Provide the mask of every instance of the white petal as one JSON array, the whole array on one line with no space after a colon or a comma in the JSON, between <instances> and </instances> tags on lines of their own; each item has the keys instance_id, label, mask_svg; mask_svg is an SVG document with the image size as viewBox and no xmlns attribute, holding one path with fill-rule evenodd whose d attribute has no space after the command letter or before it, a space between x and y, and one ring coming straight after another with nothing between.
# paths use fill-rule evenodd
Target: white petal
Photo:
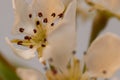
<instances>
[{"instance_id":1,"label":"white petal","mask_svg":"<svg viewBox=\"0 0 120 80\"><path fill-rule=\"evenodd\" d=\"M56 15L56 16L64 11L65 7L64 9L64 5L61 0L49 0L51 1L47 0L33 0L33 5L32 6L34 13L35 11L37 16L40 11L43 15L43 18L47 18L49 20L47 21L51 23L54 19L51 15L53 13L57 14Z\"/></svg>"},{"instance_id":2,"label":"white petal","mask_svg":"<svg viewBox=\"0 0 120 80\"><path fill-rule=\"evenodd\" d=\"M48 36L47 41L48 39L49 46L46 47L43 52L43 57L46 56L53 59L53 62L52 62L55 66L60 67L66 67L67 64L69 60L73 54L71 53L75 50L76 40L76 32L75 27L76 27L75 23L76 7L76 0L73 0L69 5L65 13L63 20L59 25L55 26L56 27L58 28L56 29L50 34Z\"/></svg>"},{"instance_id":3,"label":"white petal","mask_svg":"<svg viewBox=\"0 0 120 80\"><path fill-rule=\"evenodd\" d=\"M15 9L15 11L21 13L23 11L27 10L28 5L25 0L12 0L13 4L13 9Z\"/></svg>"},{"instance_id":4,"label":"white petal","mask_svg":"<svg viewBox=\"0 0 120 80\"><path fill-rule=\"evenodd\" d=\"M120 8L119 10L120 4L119 6L120 0L90 0L93 1L95 3L102 5L104 7L114 13L120 14Z\"/></svg>"},{"instance_id":5,"label":"white petal","mask_svg":"<svg viewBox=\"0 0 120 80\"><path fill-rule=\"evenodd\" d=\"M94 41L93 42L89 48L86 55L85 56L85 62L89 71L90 72L92 76L99 77L108 78L112 76L116 71L117 70L120 68L120 38L114 34L110 33L106 33L106 34L100 37L99 37Z\"/></svg>"},{"instance_id":6,"label":"white petal","mask_svg":"<svg viewBox=\"0 0 120 80\"><path fill-rule=\"evenodd\" d=\"M81 5L82 5L84 0L77 0L77 9L78 9L78 11L81 10ZM61 0L64 4L67 7L72 0ZM81 4L82 3L82 4Z\"/></svg>"},{"instance_id":7,"label":"white petal","mask_svg":"<svg viewBox=\"0 0 120 80\"><path fill-rule=\"evenodd\" d=\"M61 0L64 4L65 6L69 6L67 5L73 0Z\"/></svg>"},{"instance_id":8,"label":"white petal","mask_svg":"<svg viewBox=\"0 0 120 80\"><path fill-rule=\"evenodd\" d=\"M33 34L34 24L32 20L32 19L29 18L29 14L33 14L32 13L29 7L29 6L25 0L13 0L13 7L15 15L15 20L14 25L12 30L13 34L17 34L20 33L19 30L19 28L24 28L24 32L22 33Z\"/></svg>"},{"instance_id":9,"label":"white petal","mask_svg":"<svg viewBox=\"0 0 120 80\"><path fill-rule=\"evenodd\" d=\"M17 68L16 72L19 77L23 80L46 80L44 76L41 72L31 69L23 68Z\"/></svg>"},{"instance_id":10,"label":"white petal","mask_svg":"<svg viewBox=\"0 0 120 80\"><path fill-rule=\"evenodd\" d=\"M114 77L109 80L119 80L119 78L118 77Z\"/></svg>"},{"instance_id":11,"label":"white petal","mask_svg":"<svg viewBox=\"0 0 120 80\"><path fill-rule=\"evenodd\" d=\"M35 54L36 48L25 50L23 50L15 48L8 38L5 38L6 41L9 46L10 46L14 53L15 53L19 56L25 59L30 59L35 57Z\"/></svg>"}]
</instances>

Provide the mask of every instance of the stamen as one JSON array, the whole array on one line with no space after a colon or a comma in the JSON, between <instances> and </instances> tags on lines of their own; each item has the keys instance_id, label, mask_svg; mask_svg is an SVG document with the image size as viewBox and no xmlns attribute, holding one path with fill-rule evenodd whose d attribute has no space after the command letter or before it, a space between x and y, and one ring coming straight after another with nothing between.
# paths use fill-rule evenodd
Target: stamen
<instances>
[{"instance_id":1,"label":"stamen","mask_svg":"<svg viewBox=\"0 0 120 80\"><path fill-rule=\"evenodd\" d=\"M53 74L56 75L57 74L57 70L52 70Z\"/></svg>"},{"instance_id":2,"label":"stamen","mask_svg":"<svg viewBox=\"0 0 120 80\"><path fill-rule=\"evenodd\" d=\"M37 33L37 30L35 29L32 30L34 31L32 32Z\"/></svg>"},{"instance_id":3,"label":"stamen","mask_svg":"<svg viewBox=\"0 0 120 80\"><path fill-rule=\"evenodd\" d=\"M18 41L17 43L18 45L22 45L23 41Z\"/></svg>"},{"instance_id":4,"label":"stamen","mask_svg":"<svg viewBox=\"0 0 120 80\"><path fill-rule=\"evenodd\" d=\"M84 54L85 55L88 53L85 51Z\"/></svg>"},{"instance_id":5,"label":"stamen","mask_svg":"<svg viewBox=\"0 0 120 80\"><path fill-rule=\"evenodd\" d=\"M21 33L24 32L24 28L19 28L19 30Z\"/></svg>"},{"instance_id":6,"label":"stamen","mask_svg":"<svg viewBox=\"0 0 120 80\"><path fill-rule=\"evenodd\" d=\"M58 15L60 19L61 18L63 17L63 13L61 13Z\"/></svg>"},{"instance_id":7,"label":"stamen","mask_svg":"<svg viewBox=\"0 0 120 80\"><path fill-rule=\"evenodd\" d=\"M41 63L44 65L46 65L46 62L44 61Z\"/></svg>"},{"instance_id":8,"label":"stamen","mask_svg":"<svg viewBox=\"0 0 120 80\"><path fill-rule=\"evenodd\" d=\"M46 45L45 44L41 44L41 47L46 47Z\"/></svg>"},{"instance_id":9,"label":"stamen","mask_svg":"<svg viewBox=\"0 0 120 80\"><path fill-rule=\"evenodd\" d=\"M29 14L29 18L32 18L32 14Z\"/></svg>"},{"instance_id":10,"label":"stamen","mask_svg":"<svg viewBox=\"0 0 120 80\"><path fill-rule=\"evenodd\" d=\"M33 48L33 45L30 45L29 48Z\"/></svg>"},{"instance_id":11,"label":"stamen","mask_svg":"<svg viewBox=\"0 0 120 80\"><path fill-rule=\"evenodd\" d=\"M49 22L48 21L48 19L46 18L42 21L45 23Z\"/></svg>"},{"instance_id":12,"label":"stamen","mask_svg":"<svg viewBox=\"0 0 120 80\"><path fill-rule=\"evenodd\" d=\"M51 16L55 17L57 15L54 13L52 13Z\"/></svg>"},{"instance_id":13,"label":"stamen","mask_svg":"<svg viewBox=\"0 0 120 80\"><path fill-rule=\"evenodd\" d=\"M26 40L30 40L32 38L28 36L25 36L24 39Z\"/></svg>"},{"instance_id":14,"label":"stamen","mask_svg":"<svg viewBox=\"0 0 120 80\"><path fill-rule=\"evenodd\" d=\"M105 70L103 70L103 74L106 74L108 72Z\"/></svg>"},{"instance_id":15,"label":"stamen","mask_svg":"<svg viewBox=\"0 0 120 80\"><path fill-rule=\"evenodd\" d=\"M72 53L73 53L74 56L76 53L75 49Z\"/></svg>"},{"instance_id":16,"label":"stamen","mask_svg":"<svg viewBox=\"0 0 120 80\"><path fill-rule=\"evenodd\" d=\"M38 14L39 17L42 17L43 15L40 11Z\"/></svg>"},{"instance_id":17,"label":"stamen","mask_svg":"<svg viewBox=\"0 0 120 80\"><path fill-rule=\"evenodd\" d=\"M51 58L50 57L49 62L53 62L53 59Z\"/></svg>"},{"instance_id":18,"label":"stamen","mask_svg":"<svg viewBox=\"0 0 120 80\"><path fill-rule=\"evenodd\" d=\"M57 71L54 66L50 65L50 67L54 75L58 74L57 73Z\"/></svg>"},{"instance_id":19,"label":"stamen","mask_svg":"<svg viewBox=\"0 0 120 80\"><path fill-rule=\"evenodd\" d=\"M52 23L51 26L54 26L54 23Z\"/></svg>"},{"instance_id":20,"label":"stamen","mask_svg":"<svg viewBox=\"0 0 120 80\"><path fill-rule=\"evenodd\" d=\"M40 23L39 21L36 21L36 24L37 26L41 24Z\"/></svg>"}]
</instances>

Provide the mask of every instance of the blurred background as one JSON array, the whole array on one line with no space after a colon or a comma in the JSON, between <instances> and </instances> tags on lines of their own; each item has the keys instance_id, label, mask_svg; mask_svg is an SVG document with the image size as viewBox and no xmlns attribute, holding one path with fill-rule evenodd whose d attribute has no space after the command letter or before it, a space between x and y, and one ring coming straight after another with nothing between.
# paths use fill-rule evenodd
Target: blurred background
<instances>
[{"instance_id":1,"label":"blurred background","mask_svg":"<svg viewBox=\"0 0 120 80\"><path fill-rule=\"evenodd\" d=\"M14 54L10 48L6 43L5 41L5 37L9 37L11 40L13 37L13 35L11 33L11 29L13 25L14 19L14 15L12 7L12 0L0 0L0 50L6 59L11 63L15 65L25 66L34 68L40 70L42 70L41 64L39 64L38 60L35 58L31 60L27 61L22 59ZM80 15L79 17L78 15L77 20L78 27L77 25L78 34L77 37L78 35L78 46L77 50L78 52L77 56L81 58L79 59L82 59L83 52L87 50L89 38L91 31L91 27L93 20L93 18L92 17L85 21L82 20ZM109 20L109 23L108 23L106 28L100 33L103 34L107 32L112 32L117 34L120 35L120 20L116 19L117 18L113 18ZM120 75L120 69L113 77L113 78L117 76L118 78ZM115 78L114 80L116 80Z\"/></svg>"}]
</instances>

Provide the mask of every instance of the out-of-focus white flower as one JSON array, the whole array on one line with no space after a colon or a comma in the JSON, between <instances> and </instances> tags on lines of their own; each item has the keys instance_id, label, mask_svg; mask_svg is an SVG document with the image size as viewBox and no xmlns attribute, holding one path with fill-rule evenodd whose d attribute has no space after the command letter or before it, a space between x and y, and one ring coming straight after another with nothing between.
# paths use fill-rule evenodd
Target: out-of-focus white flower
<instances>
[{"instance_id":1,"label":"out-of-focus white flower","mask_svg":"<svg viewBox=\"0 0 120 80\"><path fill-rule=\"evenodd\" d=\"M17 68L16 71L17 75L19 76L21 80L46 80L46 79L45 75L38 71L32 69L24 68Z\"/></svg>"},{"instance_id":2,"label":"out-of-focus white flower","mask_svg":"<svg viewBox=\"0 0 120 80\"><path fill-rule=\"evenodd\" d=\"M67 70L62 71L62 72L58 70L55 70L57 69L53 66L50 66L50 68L46 70L45 74L40 73L40 72L33 69L23 68L17 68L16 72L18 76L19 76L21 80L89 80L90 79L88 75L89 74L83 73L82 72L82 71L80 67L81 67L80 61L74 57L72 60L71 58L71 60L66 69Z\"/></svg>"},{"instance_id":3,"label":"out-of-focus white flower","mask_svg":"<svg viewBox=\"0 0 120 80\"><path fill-rule=\"evenodd\" d=\"M39 52L38 53L38 56L41 62L43 62L46 60L51 61L49 62L55 66L62 68L66 66L73 53L75 49L76 41L76 18L75 20L76 14L76 0L72 0L66 8L65 8L63 3L61 2L63 1L55 0L50 0L52 1L46 0L33 0L32 4L27 5L29 4L24 0L13 0L13 7L15 11L15 23L13 29L13 33L16 33L25 34L25 35L24 39L14 39L10 41L7 37L6 39L7 43L8 43L16 54L25 59L30 59L34 57L35 55L35 51ZM26 47L31 49L26 50L22 50L14 47L13 44L14 43L18 43L16 44L24 46Z\"/></svg>"},{"instance_id":4,"label":"out-of-focus white flower","mask_svg":"<svg viewBox=\"0 0 120 80\"><path fill-rule=\"evenodd\" d=\"M88 49L88 50L85 55L85 62L88 69L88 73L89 72L91 76L95 77L99 77L108 78L112 76L120 67L120 37L119 37L116 35L111 33L107 33L104 35L99 37L94 41L93 42L89 48Z\"/></svg>"},{"instance_id":5,"label":"out-of-focus white flower","mask_svg":"<svg viewBox=\"0 0 120 80\"><path fill-rule=\"evenodd\" d=\"M120 11L119 6L120 0L86 0L88 4L89 4L93 7L92 8L97 10L98 11L103 12L103 13L108 15L109 16L117 16L115 17L120 18Z\"/></svg>"},{"instance_id":6,"label":"out-of-focus white flower","mask_svg":"<svg viewBox=\"0 0 120 80\"><path fill-rule=\"evenodd\" d=\"M63 72L59 71L56 71L56 70L53 65L51 68L51 69L46 72L46 77L47 75L48 80L89 80L90 78L87 73L82 73L81 66L83 65L81 65L79 60L78 59L74 57L74 58L70 60L70 62L67 67L66 70L62 71Z\"/></svg>"}]
</instances>

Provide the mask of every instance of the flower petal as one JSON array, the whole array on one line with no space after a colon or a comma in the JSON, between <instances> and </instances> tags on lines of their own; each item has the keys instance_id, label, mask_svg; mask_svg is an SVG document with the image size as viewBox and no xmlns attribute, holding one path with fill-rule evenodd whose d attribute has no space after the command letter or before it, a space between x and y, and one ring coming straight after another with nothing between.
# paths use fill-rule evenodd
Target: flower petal
<instances>
[{"instance_id":1,"label":"flower petal","mask_svg":"<svg viewBox=\"0 0 120 80\"><path fill-rule=\"evenodd\" d=\"M33 34L34 24L32 18L30 20L29 15L32 14L30 9L29 6L25 0L13 0L13 7L15 14L15 20L14 25L12 30L13 34L17 34L22 32L20 32L20 28L23 28L24 30L22 33Z\"/></svg>"},{"instance_id":2,"label":"flower petal","mask_svg":"<svg viewBox=\"0 0 120 80\"><path fill-rule=\"evenodd\" d=\"M88 0L91 1L97 4L101 5L106 9L107 9L111 12L113 13L120 14L120 11L119 6L120 0Z\"/></svg>"},{"instance_id":3,"label":"flower petal","mask_svg":"<svg viewBox=\"0 0 120 80\"><path fill-rule=\"evenodd\" d=\"M46 80L44 76L41 72L31 69L23 68L17 68L16 72L17 74L21 79L22 80Z\"/></svg>"},{"instance_id":4,"label":"flower petal","mask_svg":"<svg viewBox=\"0 0 120 80\"><path fill-rule=\"evenodd\" d=\"M36 48L25 50L23 50L15 48L8 38L5 38L5 39L7 43L11 48L14 52L15 53L19 56L25 59L30 59L35 57L35 54Z\"/></svg>"},{"instance_id":5,"label":"flower petal","mask_svg":"<svg viewBox=\"0 0 120 80\"><path fill-rule=\"evenodd\" d=\"M86 0L88 3L89 4L93 6L93 9L98 9L96 10L101 11L106 14L107 12L107 16L108 15L113 17L114 16L118 18L120 18L120 11L119 6L120 0Z\"/></svg>"},{"instance_id":6,"label":"flower petal","mask_svg":"<svg viewBox=\"0 0 120 80\"><path fill-rule=\"evenodd\" d=\"M61 0L64 4L65 6L69 6L67 5L73 0Z\"/></svg>"},{"instance_id":7,"label":"flower petal","mask_svg":"<svg viewBox=\"0 0 120 80\"><path fill-rule=\"evenodd\" d=\"M76 40L76 32L75 28L76 28L75 22L76 8L76 0L73 0L69 5L64 15L64 17L62 21L56 26L54 27L57 27L52 33L48 34L48 39L47 37L48 43L49 46L46 47L43 52L43 57L46 58L46 57L53 60L51 63L55 66L59 68L61 67L63 67L61 68L66 67L67 64L73 54L71 53L75 50Z\"/></svg>"},{"instance_id":8,"label":"flower petal","mask_svg":"<svg viewBox=\"0 0 120 80\"><path fill-rule=\"evenodd\" d=\"M111 33L108 33L104 35L100 37L99 37L94 41L93 42L89 48L86 54L85 55L85 62L89 71L92 75L92 76L96 77L100 77L107 78L111 77L116 71L117 70L120 68L120 38L117 36Z\"/></svg>"},{"instance_id":9,"label":"flower petal","mask_svg":"<svg viewBox=\"0 0 120 80\"><path fill-rule=\"evenodd\" d=\"M37 15L40 13L42 13L43 17L42 15L43 19L46 18L48 19L48 22L52 22L54 18L51 16L54 12L56 16L57 15L63 12L65 8L64 9L64 5L61 0L49 0L51 1L47 0L33 0L32 9L33 7L33 12L36 12L36 16ZM48 4L48 2L49 2L49 3Z\"/></svg>"}]
</instances>

